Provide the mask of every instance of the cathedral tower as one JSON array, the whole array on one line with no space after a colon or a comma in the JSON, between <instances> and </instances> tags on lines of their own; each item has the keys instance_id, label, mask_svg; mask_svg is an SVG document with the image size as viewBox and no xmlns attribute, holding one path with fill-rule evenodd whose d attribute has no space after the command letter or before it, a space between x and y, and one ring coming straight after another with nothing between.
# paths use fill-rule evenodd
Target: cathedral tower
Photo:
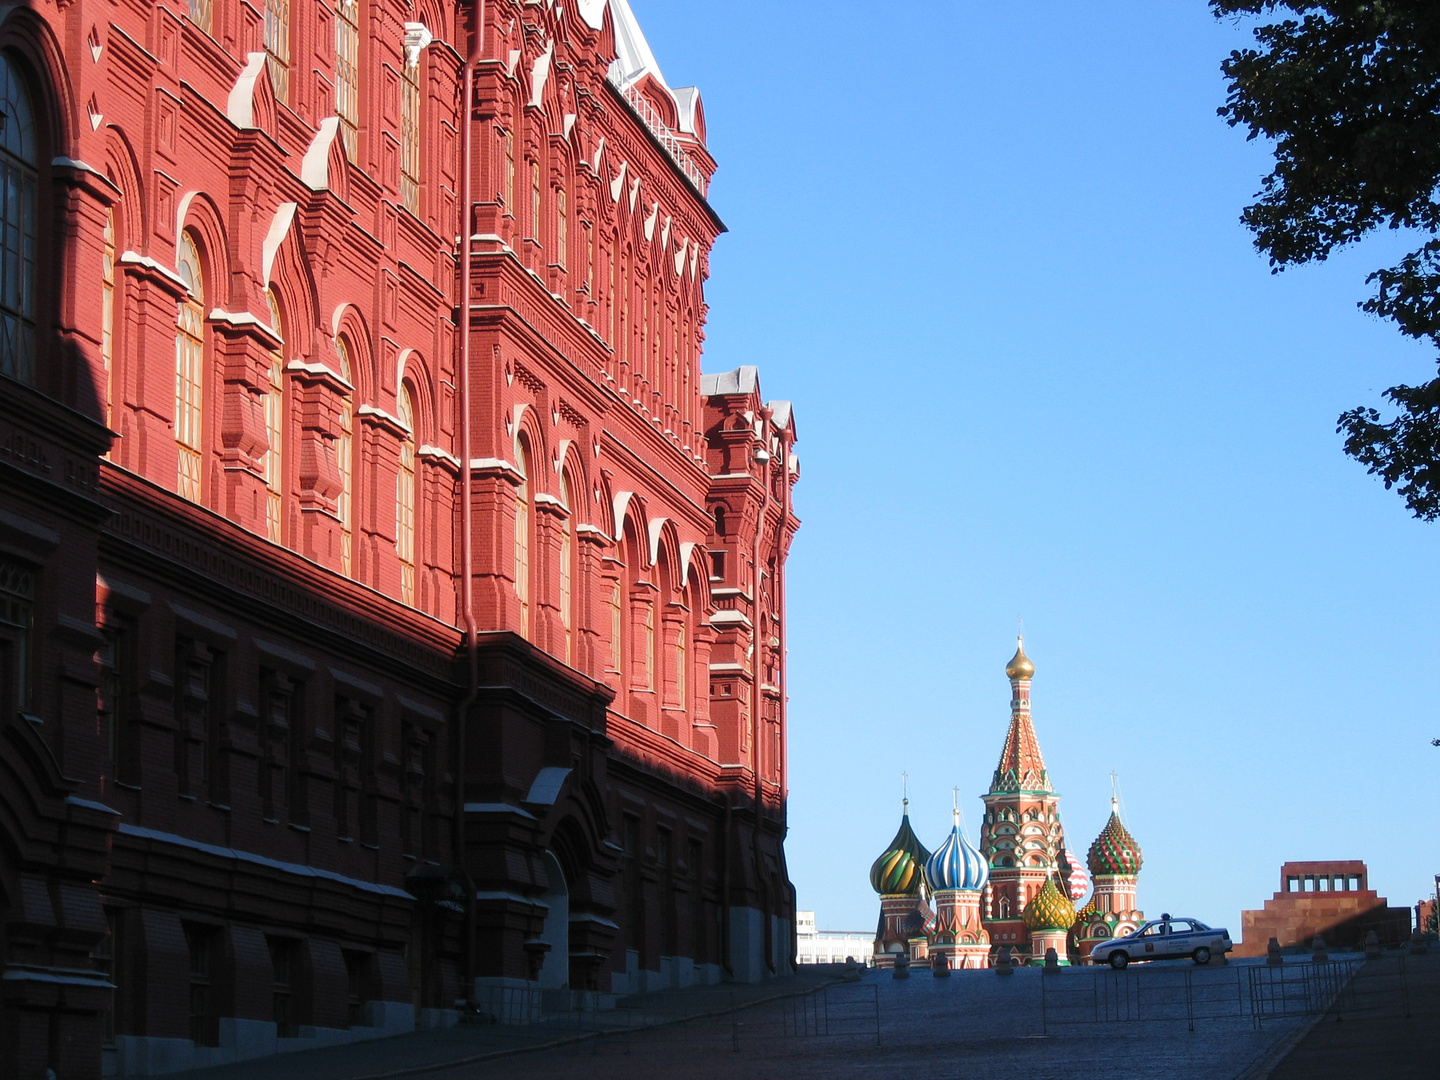
<instances>
[{"instance_id":1,"label":"cathedral tower","mask_svg":"<svg viewBox=\"0 0 1440 1080\"><path fill-rule=\"evenodd\" d=\"M1083 958L1100 942L1132 931L1145 920L1137 905L1137 880L1143 861L1139 846L1119 817L1118 798L1112 796L1112 810L1109 820L1089 849L1088 860L1090 871L1094 875L1095 893L1090 903L1081 911L1077 932L1077 945Z\"/></svg>"},{"instance_id":2,"label":"cathedral tower","mask_svg":"<svg viewBox=\"0 0 1440 1080\"><path fill-rule=\"evenodd\" d=\"M935 914L930 937L930 953L945 955L951 968L983 968L989 965L989 938L980 918L980 899L989 877L984 858L963 835L957 806L954 816L951 834L925 864L924 872L935 906Z\"/></svg>"},{"instance_id":3,"label":"cathedral tower","mask_svg":"<svg viewBox=\"0 0 1440 1080\"><path fill-rule=\"evenodd\" d=\"M1059 870L1059 855L1065 844L1058 809L1059 797L1051 787L1031 718L1030 690L1035 668L1024 652L1022 638L1017 641L1017 651L1005 669L1012 688L1010 724L989 792L982 797L986 807L980 847L989 865L989 885L985 897L983 916L993 947L1010 946L1017 959L1031 956L1031 933L1022 916L1027 904Z\"/></svg>"},{"instance_id":4,"label":"cathedral tower","mask_svg":"<svg viewBox=\"0 0 1440 1080\"><path fill-rule=\"evenodd\" d=\"M881 909L874 946L873 965L878 968L893 968L897 954L911 953L911 959L923 959L926 927L930 914L923 895L925 865L931 855L915 835L908 819L908 797L905 801L900 827L887 848L872 865L870 876L872 886L881 897Z\"/></svg>"}]
</instances>

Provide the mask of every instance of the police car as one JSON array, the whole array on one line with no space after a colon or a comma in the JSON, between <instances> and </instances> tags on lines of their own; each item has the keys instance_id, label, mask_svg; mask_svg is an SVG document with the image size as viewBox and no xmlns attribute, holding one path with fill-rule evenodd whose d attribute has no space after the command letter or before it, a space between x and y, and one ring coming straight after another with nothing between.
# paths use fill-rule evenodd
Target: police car
<instances>
[{"instance_id":1,"label":"police car","mask_svg":"<svg viewBox=\"0 0 1440 1080\"><path fill-rule=\"evenodd\" d=\"M1147 922L1126 936L1095 946L1090 955L1093 964L1107 963L1118 971L1133 961L1191 958L1198 964L1207 964L1215 953L1223 954L1232 950L1233 944L1226 928L1212 928L1197 920L1189 918L1173 918L1168 912L1159 919Z\"/></svg>"}]
</instances>

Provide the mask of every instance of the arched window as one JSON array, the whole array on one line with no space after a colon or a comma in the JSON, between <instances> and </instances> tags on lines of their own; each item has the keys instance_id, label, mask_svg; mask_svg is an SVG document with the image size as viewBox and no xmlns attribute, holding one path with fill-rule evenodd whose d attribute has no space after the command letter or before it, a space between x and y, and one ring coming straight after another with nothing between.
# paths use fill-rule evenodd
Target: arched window
<instances>
[{"instance_id":1,"label":"arched window","mask_svg":"<svg viewBox=\"0 0 1440 1080\"><path fill-rule=\"evenodd\" d=\"M568 248L568 226L567 197L564 188L557 190L557 210L556 225L557 229L556 246L556 261L562 268L567 264Z\"/></svg>"},{"instance_id":2,"label":"arched window","mask_svg":"<svg viewBox=\"0 0 1440 1080\"><path fill-rule=\"evenodd\" d=\"M655 603L644 604L644 639L643 643L644 655L644 684L642 689L651 690L655 689Z\"/></svg>"},{"instance_id":3,"label":"arched window","mask_svg":"<svg viewBox=\"0 0 1440 1080\"><path fill-rule=\"evenodd\" d=\"M530 458L527 440L522 434L516 441L516 464L522 480L516 489L514 540L514 585L519 604L519 633L528 638L530 634L530 493L529 488Z\"/></svg>"},{"instance_id":4,"label":"arched window","mask_svg":"<svg viewBox=\"0 0 1440 1080\"><path fill-rule=\"evenodd\" d=\"M189 15L191 20L204 31L209 33L211 29L212 13L212 0L189 0Z\"/></svg>"},{"instance_id":5,"label":"arched window","mask_svg":"<svg viewBox=\"0 0 1440 1080\"><path fill-rule=\"evenodd\" d=\"M595 246L596 242L593 224L589 222L582 222L584 233L583 241L585 245L586 257L585 289L591 300L595 299L594 290Z\"/></svg>"},{"instance_id":6,"label":"arched window","mask_svg":"<svg viewBox=\"0 0 1440 1080\"><path fill-rule=\"evenodd\" d=\"M410 389L402 383L398 403L399 419L406 430L400 448L396 495L396 546L401 568L401 598L403 603L414 606L415 593L416 456L414 434L414 414Z\"/></svg>"},{"instance_id":7,"label":"arched window","mask_svg":"<svg viewBox=\"0 0 1440 1080\"><path fill-rule=\"evenodd\" d=\"M504 166L503 196L505 207L505 213L515 216L515 182L516 174L515 141L513 131L505 130L503 136L505 161Z\"/></svg>"},{"instance_id":8,"label":"arched window","mask_svg":"<svg viewBox=\"0 0 1440 1080\"><path fill-rule=\"evenodd\" d=\"M637 329L638 341L633 372L636 380L648 380L651 376L651 371L647 364L649 359L650 333L650 292L643 281L640 285L640 315ZM641 387L637 384L635 397L642 397Z\"/></svg>"},{"instance_id":9,"label":"arched window","mask_svg":"<svg viewBox=\"0 0 1440 1080\"><path fill-rule=\"evenodd\" d=\"M286 412L284 401L284 328L274 294L267 289L266 295L272 326L279 340L270 355L269 384L265 397L264 410L268 446L263 462L267 494L267 530L270 541L282 543L283 507L283 448Z\"/></svg>"},{"instance_id":10,"label":"arched window","mask_svg":"<svg viewBox=\"0 0 1440 1080\"><path fill-rule=\"evenodd\" d=\"M683 621L678 628L676 643L676 673L675 677L676 693L676 700L678 707L682 709L686 708L688 652L687 628Z\"/></svg>"},{"instance_id":11,"label":"arched window","mask_svg":"<svg viewBox=\"0 0 1440 1080\"><path fill-rule=\"evenodd\" d=\"M612 589L610 601L611 613L611 670L620 675L623 671L623 638L624 616L623 591L621 582L617 580Z\"/></svg>"},{"instance_id":12,"label":"arched window","mask_svg":"<svg viewBox=\"0 0 1440 1080\"><path fill-rule=\"evenodd\" d=\"M542 232L541 228L543 203L542 196L541 167L538 161L531 161L531 204L530 237L538 244L542 243Z\"/></svg>"},{"instance_id":13,"label":"arched window","mask_svg":"<svg viewBox=\"0 0 1440 1080\"><path fill-rule=\"evenodd\" d=\"M613 247L611 252L607 307L607 325L608 331L607 340L614 352L618 348L616 338L618 298L620 287L620 264L618 242L617 238L617 246Z\"/></svg>"},{"instance_id":14,"label":"arched window","mask_svg":"<svg viewBox=\"0 0 1440 1080\"><path fill-rule=\"evenodd\" d=\"M341 526L341 570L348 576L351 572L352 540L351 518L352 512L353 446L353 402L347 397L342 406L339 419L339 434L336 444L336 463L343 484L337 500L337 512ZM353 386L352 368L349 345L344 337L335 338L335 344L341 367L341 376L346 383Z\"/></svg>"},{"instance_id":15,"label":"arched window","mask_svg":"<svg viewBox=\"0 0 1440 1080\"><path fill-rule=\"evenodd\" d=\"M265 0L263 32L263 44L267 59L267 65L277 99L282 102L288 102L290 54L290 0Z\"/></svg>"},{"instance_id":16,"label":"arched window","mask_svg":"<svg viewBox=\"0 0 1440 1080\"><path fill-rule=\"evenodd\" d=\"M336 16L335 107L347 156L353 161L356 155L359 112L359 61L360 43L359 20L359 0L336 0L335 12Z\"/></svg>"},{"instance_id":17,"label":"arched window","mask_svg":"<svg viewBox=\"0 0 1440 1080\"><path fill-rule=\"evenodd\" d=\"M560 609L560 618L564 636L564 659L567 664L572 663L574 522L569 489L568 477L562 472L560 479L560 499L567 512L561 528L559 563Z\"/></svg>"},{"instance_id":18,"label":"arched window","mask_svg":"<svg viewBox=\"0 0 1440 1080\"><path fill-rule=\"evenodd\" d=\"M107 211L105 227L103 233L101 295L102 304L101 353L106 379L106 426L112 425L113 405L116 394L114 383L114 337L116 234L113 209Z\"/></svg>"},{"instance_id":19,"label":"arched window","mask_svg":"<svg viewBox=\"0 0 1440 1080\"><path fill-rule=\"evenodd\" d=\"M421 171L421 110L420 65L418 51L413 62L403 62L401 69L401 191L403 206L418 217L420 211Z\"/></svg>"},{"instance_id":20,"label":"arched window","mask_svg":"<svg viewBox=\"0 0 1440 1080\"><path fill-rule=\"evenodd\" d=\"M176 339L176 386L174 432L178 454L178 494L198 503L202 496L203 455L202 447L204 353L204 282L199 252L190 233L182 234L177 263L177 270L189 293L178 304Z\"/></svg>"},{"instance_id":21,"label":"arched window","mask_svg":"<svg viewBox=\"0 0 1440 1080\"><path fill-rule=\"evenodd\" d=\"M19 71L0 54L0 109L5 121L0 127L0 372L26 383L34 384L35 307L34 294L37 238L37 195L39 151L30 97Z\"/></svg>"}]
</instances>

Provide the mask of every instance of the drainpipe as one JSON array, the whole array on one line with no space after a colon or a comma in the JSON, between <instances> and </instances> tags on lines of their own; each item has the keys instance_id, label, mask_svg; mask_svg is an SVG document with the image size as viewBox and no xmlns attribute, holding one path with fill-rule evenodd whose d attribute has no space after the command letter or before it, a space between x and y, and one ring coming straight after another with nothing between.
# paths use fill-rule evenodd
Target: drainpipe
<instances>
[{"instance_id":1,"label":"drainpipe","mask_svg":"<svg viewBox=\"0 0 1440 1080\"><path fill-rule=\"evenodd\" d=\"M780 521L776 537L777 566L775 586L776 594L775 607L780 616L778 639L779 668L780 777L781 797L788 832L788 611L786 604L786 581L783 554L783 542L790 514L790 457L793 452L793 443L787 444L782 436L780 471L782 488ZM798 943L794 932L795 902L794 889L791 885L792 931L790 935L790 960L792 972L798 968ZM793 433L793 409L789 431Z\"/></svg>"},{"instance_id":2,"label":"drainpipe","mask_svg":"<svg viewBox=\"0 0 1440 1080\"><path fill-rule=\"evenodd\" d=\"M461 541L461 603L468 667L468 693L459 705L456 738L455 822L453 827L456 864L468 886L462 972L467 1003L474 1008L475 886L465 869L465 775L468 721L479 691L478 639L473 590L473 562L474 558L471 383L472 267L474 222L472 164L474 117L475 70L483 55L484 0L473 0L469 48L462 74L461 105L461 160L459 314L457 374L460 385L462 484Z\"/></svg>"},{"instance_id":3,"label":"drainpipe","mask_svg":"<svg viewBox=\"0 0 1440 1080\"><path fill-rule=\"evenodd\" d=\"M782 439L780 469L782 492L780 509L781 513L776 536L777 569L775 584L775 607L780 616L778 637L779 641L779 717L781 732L780 757L780 780L782 803L788 803L788 648L787 644L788 614L785 604L785 577L782 557L784 536L790 514L790 485L789 472L791 449Z\"/></svg>"},{"instance_id":4,"label":"drainpipe","mask_svg":"<svg viewBox=\"0 0 1440 1080\"><path fill-rule=\"evenodd\" d=\"M722 822L721 839L723 846L721 869L722 880L721 889L720 954L722 968L733 980L734 968L731 955L730 903L731 873L730 867L731 857L732 800L728 791L724 794L725 802Z\"/></svg>"},{"instance_id":5,"label":"drainpipe","mask_svg":"<svg viewBox=\"0 0 1440 1080\"><path fill-rule=\"evenodd\" d=\"M761 512L758 519L754 546L752 587L754 591L752 610L756 621L752 628L752 649L760 655L752 656L752 674L757 674L751 712L754 814L755 814L752 857L758 890L763 879L763 862L760 849L762 826L763 795L760 771L762 756L759 738L759 717L757 710L764 699L760 689L764 681L758 676L756 660L763 660L766 645L760 634L761 615L762 543L770 500L771 442L771 410L762 404L759 413L762 424L760 449L755 452L754 459L760 466L763 491ZM762 940L767 935L768 926L762 926ZM769 913L761 909L762 919L768 919ZM767 967L772 959L766 955L764 961Z\"/></svg>"}]
</instances>

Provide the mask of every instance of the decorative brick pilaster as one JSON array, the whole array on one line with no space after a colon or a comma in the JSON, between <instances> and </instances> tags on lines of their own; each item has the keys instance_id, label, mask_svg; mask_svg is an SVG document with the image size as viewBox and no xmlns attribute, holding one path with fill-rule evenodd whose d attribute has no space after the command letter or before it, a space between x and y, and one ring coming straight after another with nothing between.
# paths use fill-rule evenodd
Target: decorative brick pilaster
<instances>
[{"instance_id":1,"label":"decorative brick pilaster","mask_svg":"<svg viewBox=\"0 0 1440 1080\"><path fill-rule=\"evenodd\" d=\"M225 515L248 530L263 536L267 533L266 505L267 497L263 460L269 447L264 414L266 395L269 391L272 353L281 344L267 325L249 313L233 314L216 308L209 313L208 326L212 338L215 361L212 370L218 370L222 379L219 429L224 489L222 497Z\"/></svg>"},{"instance_id":2,"label":"decorative brick pilaster","mask_svg":"<svg viewBox=\"0 0 1440 1080\"><path fill-rule=\"evenodd\" d=\"M303 555L334 570L341 570L344 526L341 520L341 497L344 491L344 481L337 455L341 438L341 415L348 405L353 389L338 375L338 358L332 355L325 362L309 364L294 362L288 365L297 399L300 427L297 479L299 484L298 501L301 524L299 542Z\"/></svg>"}]
</instances>

